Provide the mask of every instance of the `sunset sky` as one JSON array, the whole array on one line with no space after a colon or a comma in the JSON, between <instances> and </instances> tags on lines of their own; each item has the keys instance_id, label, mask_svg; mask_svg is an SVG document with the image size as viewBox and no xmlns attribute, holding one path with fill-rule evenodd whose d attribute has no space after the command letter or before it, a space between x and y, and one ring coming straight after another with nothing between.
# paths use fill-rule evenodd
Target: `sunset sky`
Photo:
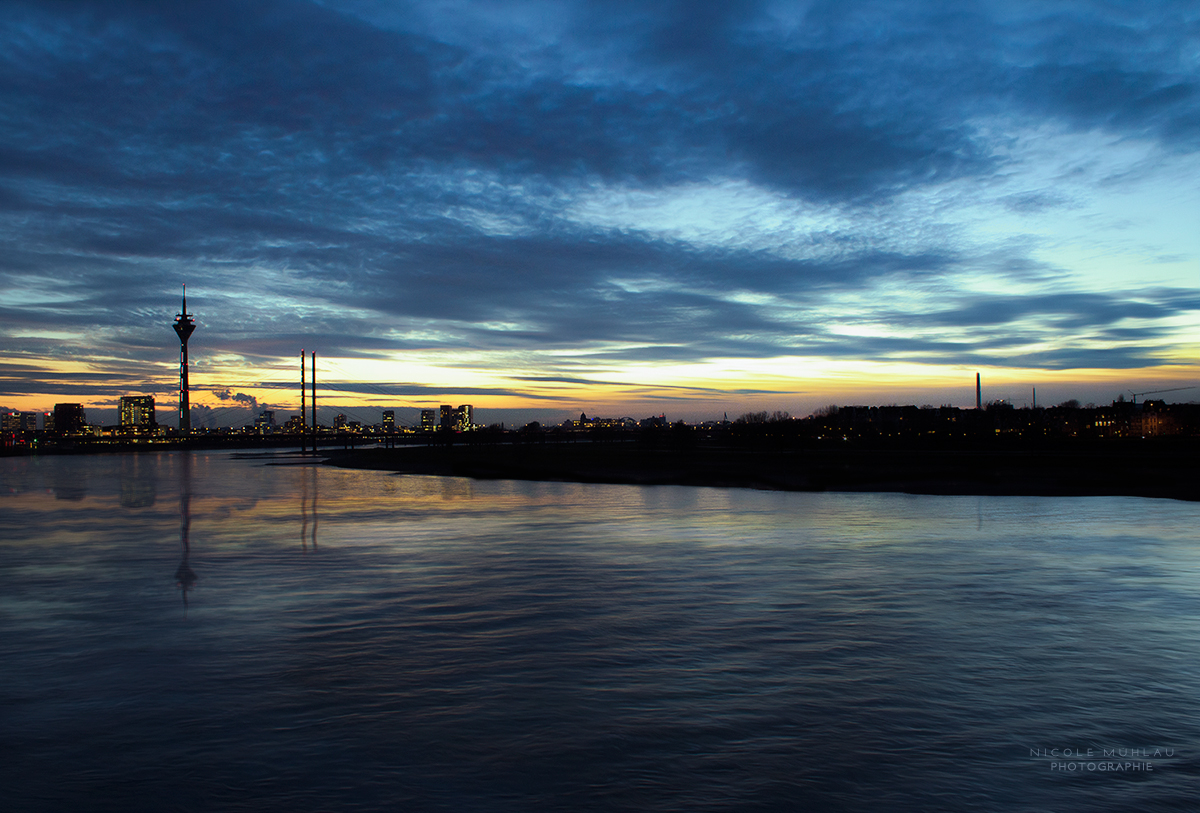
<instances>
[{"instance_id":1,"label":"sunset sky","mask_svg":"<svg viewBox=\"0 0 1200 813\"><path fill-rule=\"evenodd\" d=\"M32 410L81 401L90 419L111 421L119 395L155 394L163 422L173 423L179 347L171 326L185 281L198 328L191 341L194 422L238 423L260 408L298 411L298 352L316 350L323 405L373 424L385 407L410 424L421 407L472 402L484 422L562 419L571 413L701 420L766 408L803 415L830 403L974 405L974 373L982 373L986 399L1109 402L1121 394L1200 385L1200 10L1198 2L509 2L487 1L37 2L0 4L0 407ZM1200 400L1200 388L1172 393L1168 400Z\"/></svg>"}]
</instances>

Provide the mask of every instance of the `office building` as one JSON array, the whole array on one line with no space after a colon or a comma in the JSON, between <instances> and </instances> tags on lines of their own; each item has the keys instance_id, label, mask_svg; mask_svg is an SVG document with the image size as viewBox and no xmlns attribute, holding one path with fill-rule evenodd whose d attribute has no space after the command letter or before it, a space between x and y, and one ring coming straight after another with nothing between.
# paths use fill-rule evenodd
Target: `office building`
<instances>
[{"instance_id":1,"label":"office building","mask_svg":"<svg viewBox=\"0 0 1200 813\"><path fill-rule=\"evenodd\" d=\"M453 425L453 430L461 432L470 431L474 428L473 405L460 405L454 410L452 419Z\"/></svg>"},{"instance_id":2,"label":"office building","mask_svg":"<svg viewBox=\"0 0 1200 813\"><path fill-rule=\"evenodd\" d=\"M119 400L119 425L124 431L147 432L152 431L157 425L155 411L155 400L153 396L122 396Z\"/></svg>"},{"instance_id":3,"label":"office building","mask_svg":"<svg viewBox=\"0 0 1200 813\"><path fill-rule=\"evenodd\" d=\"M0 430L6 433L31 433L37 430L37 412L8 412L3 414L0 426Z\"/></svg>"},{"instance_id":4,"label":"office building","mask_svg":"<svg viewBox=\"0 0 1200 813\"><path fill-rule=\"evenodd\" d=\"M56 433L62 435L80 434L84 431L86 424L85 412L81 404L75 403L55 404L53 425Z\"/></svg>"}]
</instances>

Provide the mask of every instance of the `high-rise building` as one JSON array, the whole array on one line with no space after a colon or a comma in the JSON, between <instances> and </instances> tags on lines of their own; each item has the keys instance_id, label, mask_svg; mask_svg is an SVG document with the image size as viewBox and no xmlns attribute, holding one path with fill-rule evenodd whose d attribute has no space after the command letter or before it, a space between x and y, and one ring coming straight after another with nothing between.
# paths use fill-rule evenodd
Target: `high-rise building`
<instances>
[{"instance_id":1,"label":"high-rise building","mask_svg":"<svg viewBox=\"0 0 1200 813\"><path fill-rule=\"evenodd\" d=\"M181 311L176 317L173 326L181 342L180 363L179 408L179 428L181 432L190 432L191 427L190 420L188 371L188 339L196 328L192 315L187 312L186 303L186 287L185 285L182 301Z\"/></svg>"},{"instance_id":2,"label":"high-rise building","mask_svg":"<svg viewBox=\"0 0 1200 813\"><path fill-rule=\"evenodd\" d=\"M37 412L5 412L0 418L0 431L7 433L20 433L35 432L37 428Z\"/></svg>"},{"instance_id":3,"label":"high-rise building","mask_svg":"<svg viewBox=\"0 0 1200 813\"><path fill-rule=\"evenodd\" d=\"M444 431L450 431L453 427L454 415L452 405L440 405L440 412L439 428Z\"/></svg>"},{"instance_id":4,"label":"high-rise building","mask_svg":"<svg viewBox=\"0 0 1200 813\"><path fill-rule=\"evenodd\" d=\"M437 411L433 409L422 409L420 419L420 427L422 431L430 432L435 430L437 427L436 425Z\"/></svg>"},{"instance_id":5,"label":"high-rise building","mask_svg":"<svg viewBox=\"0 0 1200 813\"><path fill-rule=\"evenodd\" d=\"M394 410L387 410L382 412L382 428L385 433L391 433L395 431Z\"/></svg>"},{"instance_id":6,"label":"high-rise building","mask_svg":"<svg viewBox=\"0 0 1200 813\"><path fill-rule=\"evenodd\" d=\"M55 404L54 413L54 431L61 435L81 434L86 426L85 412L81 404L75 403Z\"/></svg>"},{"instance_id":7,"label":"high-rise building","mask_svg":"<svg viewBox=\"0 0 1200 813\"><path fill-rule=\"evenodd\" d=\"M453 411L453 429L460 432L469 431L473 428L473 405L461 405Z\"/></svg>"},{"instance_id":8,"label":"high-rise building","mask_svg":"<svg viewBox=\"0 0 1200 813\"><path fill-rule=\"evenodd\" d=\"M346 431L347 423L347 419L345 415L340 413L335 416L334 425L335 432L342 432Z\"/></svg>"},{"instance_id":9,"label":"high-rise building","mask_svg":"<svg viewBox=\"0 0 1200 813\"><path fill-rule=\"evenodd\" d=\"M261 430L268 430L276 426L275 415L274 410L262 410L256 418L254 423L255 427Z\"/></svg>"},{"instance_id":10,"label":"high-rise building","mask_svg":"<svg viewBox=\"0 0 1200 813\"><path fill-rule=\"evenodd\" d=\"M119 424L122 429L139 432L152 431L157 425L155 411L155 400L153 396L122 396L119 400Z\"/></svg>"},{"instance_id":11,"label":"high-rise building","mask_svg":"<svg viewBox=\"0 0 1200 813\"><path fill-rule=\"evenodd\" d=\"M42 418L42 428L44 432L51 433L55 432L54 417L54 413L52 411L43 413Z\"/></svg>"}]
</instances>

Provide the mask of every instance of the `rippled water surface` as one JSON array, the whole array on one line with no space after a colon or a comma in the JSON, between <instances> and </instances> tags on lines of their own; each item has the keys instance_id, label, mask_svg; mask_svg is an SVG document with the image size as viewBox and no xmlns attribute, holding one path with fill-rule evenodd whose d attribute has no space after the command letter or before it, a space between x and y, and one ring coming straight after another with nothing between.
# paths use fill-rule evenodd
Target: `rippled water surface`
<instances>
[{"instance_id":1,"label":"rippled water surface","mask_svg":"<svg viewBox=\"0 0 1200 813\"><path fill-rule=\"evenodd\" d=\"M295 465L296 458L179 454L0 459L0 806L7 810L906 810L1194 810L1200 795L1200 505L1163 500L771 493L746 490L469 481Z\"/></svg>"}]
</instances>

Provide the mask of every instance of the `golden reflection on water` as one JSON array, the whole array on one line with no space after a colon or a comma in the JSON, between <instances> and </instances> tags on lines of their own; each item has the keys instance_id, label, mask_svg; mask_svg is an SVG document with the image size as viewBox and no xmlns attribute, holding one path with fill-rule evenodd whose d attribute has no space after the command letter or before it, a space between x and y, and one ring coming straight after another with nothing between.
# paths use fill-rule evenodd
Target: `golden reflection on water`
<instances>
[{"instance_id":1,"label":"golden reflection on water","mask_svg":"<svg viewBox=\"0 0 1200 813\"><path fill-rule=\"evenodd\" d=\"M914 573L931 573L988 558L994 571L1070 572L1083 554L1096 571L1117 573L1154 547L1155 562L1170 563L1155 583L1179 583L1200 573L1193 537L1196 506L1167 500L935 497L859 494L799 494L708 488L611 486L550 482L486 481L338 469L283 455L234 455L197 452L2 461L4 525L0 546L91 547L92 555L145 557L166 597L195 611L201 590L214 608L220 584L233 584L247 567L270 577L254 587L264 591L305 557L305 570L333 571L331 556L358 550L373 567L393 568L396 579L416 579L423 568L449 568L460 574L502 567L533 552L545 558L604 567L664 561L673 564L698 557L716 567L736 567L742 559L779 557L779 566L820 584L902 583ZM1074 542L1083 526L1090 540L1114 536L1115 546ZM42 566L71 569L75 555L65 555ZM1143 579L1131 570L1124 581Z\"/></svg>"},{"instance_id":2,"label":"golden reflection on water","mask_svg":"<svg viewBox=\"0 0 1200 813\"><path fill-rule=\"evenodd\" d=\"M313 552L317 551L317 531L319 522L318 509L318 496L319 492L316 467L311 467L300 476L300 502L301 524L300 531L301 549L307 554L310 541ZM311 532L309 527L310 521L311 510Z\"/></svg>"}]
</instances>

